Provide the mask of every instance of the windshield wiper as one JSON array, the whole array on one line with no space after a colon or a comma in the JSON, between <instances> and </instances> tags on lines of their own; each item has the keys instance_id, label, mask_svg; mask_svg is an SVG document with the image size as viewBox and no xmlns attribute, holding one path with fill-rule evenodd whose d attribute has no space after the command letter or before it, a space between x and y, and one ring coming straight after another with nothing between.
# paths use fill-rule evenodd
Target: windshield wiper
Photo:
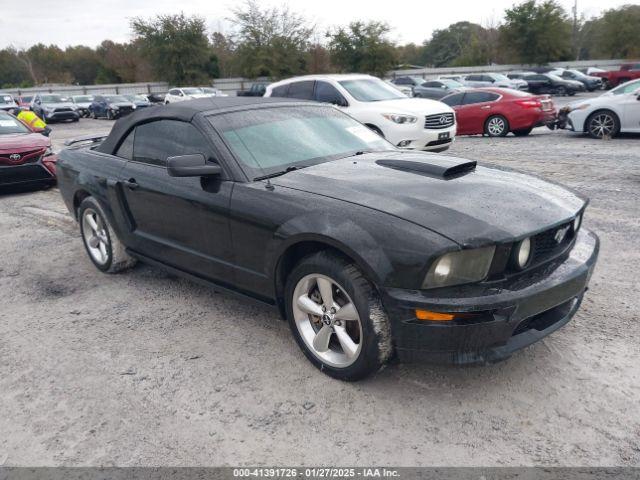
<instances>
[{"instance_id":1,"label":"windshield wiper","mask_svg":"<svg viewBox=\"0 0 640 480\"><path fill-rule=\"evenodd\" d=\"M254 178L254 182L255 181L263 180L276 177L283 175L292 171L298 170L307 166L305 165L301 165L303 166L290 166L288 167L284 170L265 175L257 177Z\"/></svg>"}]
</instances>

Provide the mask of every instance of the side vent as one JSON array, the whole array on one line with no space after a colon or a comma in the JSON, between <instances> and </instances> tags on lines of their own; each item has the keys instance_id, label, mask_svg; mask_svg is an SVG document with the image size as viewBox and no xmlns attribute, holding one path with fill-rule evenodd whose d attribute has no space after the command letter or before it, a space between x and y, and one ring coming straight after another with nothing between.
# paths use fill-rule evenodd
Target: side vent
<instances>
[{"instance_id":1,"label":"side vent","mask_svg":"<svg viewBox=\"0 0 640 480\"><path fill-rule=\"evenodd\" d=\"M379 160L375 162L381 166L407 172L424 175L445 180L449 180L469 173L475 170L477 162L449 157L428 156L430 157L419 155L420 159L410 160L409 159L403 160L397 159Z\"/></svg>"}]
</instances>

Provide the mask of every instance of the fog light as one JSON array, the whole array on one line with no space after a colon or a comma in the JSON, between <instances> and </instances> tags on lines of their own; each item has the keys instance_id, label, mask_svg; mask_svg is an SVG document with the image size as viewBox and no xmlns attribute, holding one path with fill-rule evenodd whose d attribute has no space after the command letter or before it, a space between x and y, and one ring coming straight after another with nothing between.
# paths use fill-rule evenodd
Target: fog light
<instances>
[{"instance_id":1,"label":"fog light","mask_svg":"<svg viewBox=\"0 0 640 480\"><path fill-rule=\"evenodd\" d=\"M397 146L401 148L406 147L411 144L411 140L403 140L398 143Z\"/></svg>"},{"instance_id":2,"label":"fog light","mask_svg":"<svg viewBox=\"0 0 640 480\"><path fill-rule=\"evenodd\" d=\"M520 269L524 269L529 262L531 255L531 242L530 238L525 238L516 245L515 250L515 257L516 266Z\"/></svg>"}]
</instances>

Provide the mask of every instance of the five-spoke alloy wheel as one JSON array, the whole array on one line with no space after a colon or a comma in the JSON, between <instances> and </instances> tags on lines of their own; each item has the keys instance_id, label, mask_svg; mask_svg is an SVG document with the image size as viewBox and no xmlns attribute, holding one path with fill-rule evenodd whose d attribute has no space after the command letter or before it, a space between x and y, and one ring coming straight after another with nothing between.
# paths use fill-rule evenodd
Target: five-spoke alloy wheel
<instances>
[{"instance_id":1,"label":"five-spoke alloy wheel","mask_svg":"<svg viewBox=\"0 0 640 480\"><path fill-rule=\"evenodd\" d=\"M135 264L136 260L129 255L110 224L101 206L93 197L89 196L82 201L78 208L78 218L83 242L90 259L97 268L104 272L115 273L127 269Z\"/></svg>"},{"instance_id":2,"label":"five-spoke alloy wheel","mask_svg":"<svg viewBox=\"0 0 640 480\"><path fill-rule=\"evenodd\" d=\"M303 258L288 275L285 289L286 313L293 336L307 357L315 366L331 376L343 380L358 380L375 372L385 365L392 352L390 324L376 291L354 263L343 257L327 251L322 251Z\"/></svg>"},{"instance_id":3,"label":"five-spoke alloy wheel","mask_svg":"<svg viewBox=\"0 0 640 480\"><path fill-rule=\"evenodd\" d=\"M327 276L318 274L310 274L300 279L293 294L294 298L293 311L296 325L300 334L310 351L326 364L339 368L343 368L353 363L357 358L361 350L362 327L359 315L355 306L351 299L342 287L336 282Z\"/></svg>"}]
</instances>

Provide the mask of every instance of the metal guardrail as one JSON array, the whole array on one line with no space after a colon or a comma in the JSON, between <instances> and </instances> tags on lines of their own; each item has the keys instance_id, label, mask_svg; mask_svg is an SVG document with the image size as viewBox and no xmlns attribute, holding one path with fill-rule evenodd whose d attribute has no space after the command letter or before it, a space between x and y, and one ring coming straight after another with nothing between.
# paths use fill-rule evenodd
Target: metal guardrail
<instances>
[{"instance_id":1,"label":"metal guardrail","mask_svg":"<svg viewBox=\"0 0 640 480\"><path fill-rule=\"evenodd\" d=\"M169 88L169 84L165 82L149 82L145 83L137 83L81 86L77 85L49 85L40 87L13 89L3 89L3 91L14 95L23 95L48 92L63 93L68 95L83 94L110 94L165 93ZM490 65L480 66L410 69L392 70L384 77L389 79L404 75L421 76L425 78L436 77L440 75L467 74L482 72L502 72L524 70L531 69L532 65L513 64L509 65ZM238 90L248 90L254 82L270 82L269 78L263 77L252 79L240 77L214 79L211 85L234 97ZM628 60L615 59L613 60L592 60L561 62L551 62L550 66L560 68L573 68L596 67L607 69L616 69Z\"/></svg>"},{"instance_id":2,"label":"metal guardrail","mask_svg":"<svg viewBox=\"0 0 640 480\"><path fill-rule=\"evenodd\" d=\"M43 93L59 93L68 95L101 94L139 94L162 93L167 91L169 87L168 83L164 82L142 82L140 83L114 84L90 85L46 85L38 87L1 89L5 92L9 93L15 96Z\"/></svg>"}]
</instances>

